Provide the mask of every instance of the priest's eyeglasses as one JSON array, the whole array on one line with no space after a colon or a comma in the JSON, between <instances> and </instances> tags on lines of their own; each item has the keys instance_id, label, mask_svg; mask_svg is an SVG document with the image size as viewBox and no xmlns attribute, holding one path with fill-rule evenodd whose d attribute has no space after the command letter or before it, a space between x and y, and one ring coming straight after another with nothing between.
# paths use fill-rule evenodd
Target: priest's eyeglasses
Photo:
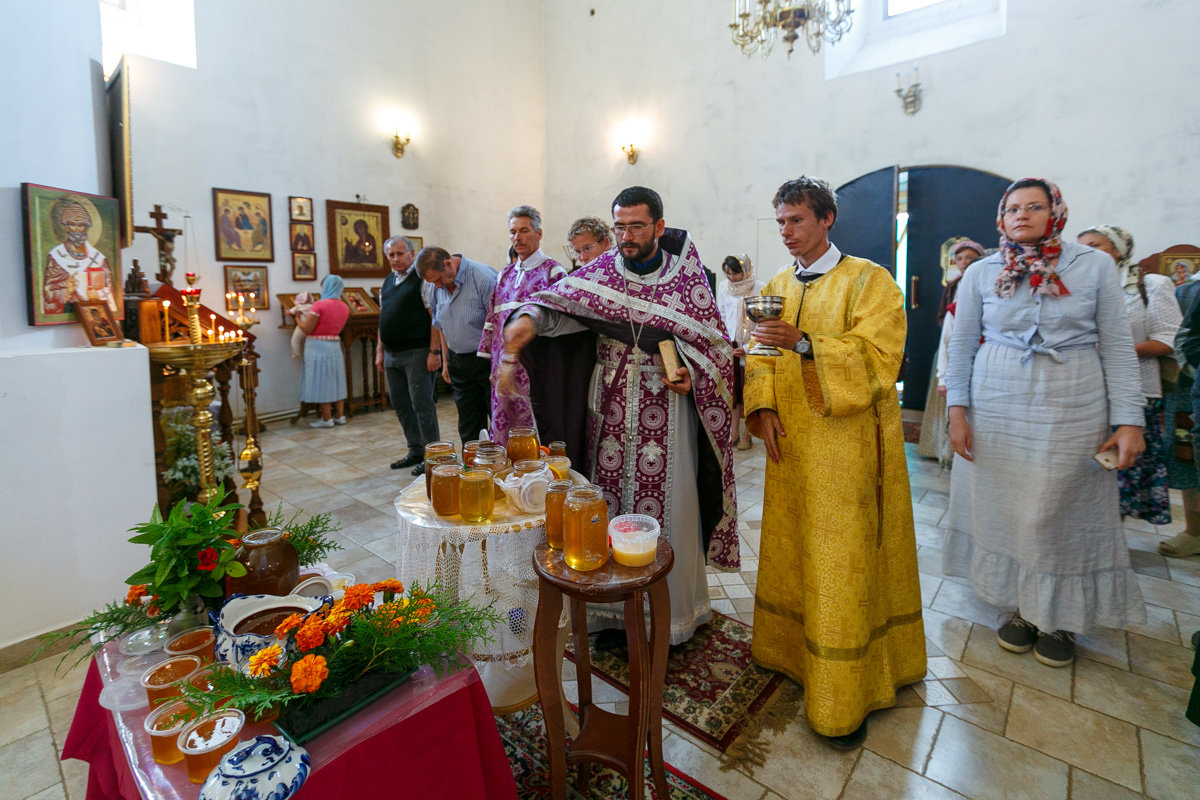
<instances>
[{"instance_id":1,"label":"priest's eyeglasses","mask_svg":"<svg viewBox=\"0 0 1200 800\"><path fill-rule=\"evenodd\" d=\"M638 222L629 224L614 224L612 228L617 237L627 233L637 236L641 235L647 230L652 227L652 223Z\"/></svg>"},{"instance_id":2,"label":"priest's eyeglasses","mask_svg":"<svg viewBox=\"0 0 1200 800\"><path fill-rule=\"evenodd\" d=\"M1003 214L1006 217L1015 217L1023 211L1029 214L1034 214L1039 213L1048 209L1048 205L1041 203L1030 203L1023 206L1017 205L1010 206L1004 209Z\"/></svg>"}]
</instances>

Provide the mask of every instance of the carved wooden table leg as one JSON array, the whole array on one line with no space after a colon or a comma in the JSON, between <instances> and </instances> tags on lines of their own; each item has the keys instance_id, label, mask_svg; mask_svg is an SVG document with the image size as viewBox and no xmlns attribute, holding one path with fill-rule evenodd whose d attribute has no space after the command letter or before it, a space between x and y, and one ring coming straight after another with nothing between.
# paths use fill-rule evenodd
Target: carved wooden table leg
<instances>
[{"instance_id":1,"label":"carved wooden table leg","mask_svg":"<svg viewBox=\"0 0 1200 800\"><path fill-rule=\"evenodd\" d=\"M556 647L558 622L561 614L563 596L558 589L544 581L539 581L539 601L535 619L534 645L535 681L542 704L548 740L548 762L551 797L557 800L563 800L565 796L566 764L566 747L564 719L554 661L556 655L561 659Z\"/></svg>"}]
</instances>

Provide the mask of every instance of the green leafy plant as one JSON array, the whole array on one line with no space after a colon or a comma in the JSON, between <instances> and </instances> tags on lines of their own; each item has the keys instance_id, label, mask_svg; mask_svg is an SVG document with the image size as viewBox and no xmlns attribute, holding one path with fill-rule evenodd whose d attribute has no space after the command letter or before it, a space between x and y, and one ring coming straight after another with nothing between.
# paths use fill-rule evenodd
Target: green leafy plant
<instances>
[{"instance_id":1,"label":"green leafy plant","mask_svg":"<svg viewBox=\"0 0 1200 800\"><path fill-rule=\"evenodd\" d=\"M331 514L325 513L315 515L300 523L302 512L298 511L285 519L282 502L267 520L265 528L278 528L286 532L286 538L298 552L300 566L309 566L323 560L328 553L343 549L343 546L331 535L340 530L341 526L333 523Z\"/></svg>"},{"instance_id":2,"label":"green leafy plant","mask_svg":"<svg viewBox=\"0 0 1200 800\"><path fill-rule=\"evenodd\" d=\"M246 567L233 559L238 532L232 527L239 504L222 505L227 493L220 486L208 503L188 505L186 500L176 504L165 518L156 506L149 522L135 526L136 535L128 540L132 543L150 545L152 561L125 580L127 584L144 587L150 598L150 605L167 614L181 610L196 611L194 598L198 597L205 607L217 608L224 596L224 576L240 577L246 574Z\"/></svg>"}]
</instances>

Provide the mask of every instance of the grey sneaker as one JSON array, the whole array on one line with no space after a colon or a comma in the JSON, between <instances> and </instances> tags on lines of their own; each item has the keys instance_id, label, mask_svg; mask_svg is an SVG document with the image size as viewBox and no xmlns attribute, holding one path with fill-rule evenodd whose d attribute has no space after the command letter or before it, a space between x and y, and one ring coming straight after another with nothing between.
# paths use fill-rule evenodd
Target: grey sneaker
<instances>
[{"instance_id":1,"label":"grey sneaker","mask_svg":"<svg viewBox=\"0 0 1200 800\"><path fill-rule=\"evenodd\" d=\"M1038 630L1036 626L1021 617L1018 612L1013 612L1001 626L997 632L997 640L1000 647L1015 653L1024 653L1029 651L1038 639Z\"/></svg>"},{"instance_id":2,"label":"grey sneaker","mask_svg":"<svg viewBox=\"0 0 1200 800\"><path fill-rule=\"evenodd\" d=\"M1065 667L1074 662L1075 636L1071 631L1057 630L1050 634L1043 634L1038 637L1034 650L1036 660L1050 667Z\"/></svg>"}]
</instances>

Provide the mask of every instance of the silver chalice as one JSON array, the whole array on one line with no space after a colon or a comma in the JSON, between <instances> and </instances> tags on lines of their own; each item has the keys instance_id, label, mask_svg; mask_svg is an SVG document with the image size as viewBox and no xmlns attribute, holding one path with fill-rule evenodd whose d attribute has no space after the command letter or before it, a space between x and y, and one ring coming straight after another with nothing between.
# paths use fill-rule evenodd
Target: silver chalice
<instances>
[{"instance_id":1,"label":"silver chalice","mask_svg":"<svg viewBox=\"0 0 1200 800\"><path fill-rule=\"evenodd\" d=\"M781 296L771 296L765 295L750 297L745 300L746 315L757 324L763 321L781 319L785 299ZM749 355L772 357L778 357L783 353L777 348L756 342L745 352Z\"/></svg>"}]
</instances>

